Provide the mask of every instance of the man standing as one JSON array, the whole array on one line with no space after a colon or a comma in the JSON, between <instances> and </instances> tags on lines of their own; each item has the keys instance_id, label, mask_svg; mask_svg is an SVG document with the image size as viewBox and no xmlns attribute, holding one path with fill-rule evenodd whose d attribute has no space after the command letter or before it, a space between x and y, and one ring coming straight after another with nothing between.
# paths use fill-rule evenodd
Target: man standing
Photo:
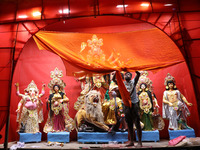
<instances>
[{"instance_id":1,"label":"man standing","mask_svg":"<svg viewBox=\"0 0 200 150\"><path fill-rule=\"evenodd\" d=\"M138 144L137 147L142 147L142 143L141 141L142 135L142 131L140 123L139 106L139 101L136 92L136 86L140 76L140 72L136 71L136 75L134 79L132 81L132 73L128 72L125 73L125 79L124 83L127 90L130 94L132 107L124 106L125 118L126 121L128 125L128 130L130 137L130 143L127 145L125 146L134 146L133 135L134 137L133 131L134 133L133 124L135 124L137 131L138 140Z\"/></svg>"}]
</instances>

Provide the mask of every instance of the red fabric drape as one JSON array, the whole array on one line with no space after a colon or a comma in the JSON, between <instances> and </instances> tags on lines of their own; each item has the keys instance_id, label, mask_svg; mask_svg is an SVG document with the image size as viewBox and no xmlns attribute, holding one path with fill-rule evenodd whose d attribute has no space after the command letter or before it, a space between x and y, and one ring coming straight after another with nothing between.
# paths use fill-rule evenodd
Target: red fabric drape
<instances>
[{"instance_id":1,"label":"red fabric drape","mask_svg":"<svg viewBox=\"0 0 200 150\"><path fill-rule=\"evenodd\" d=\"M130 93L127 91L122 79L121 74L119 71L116 71L116 78L118 82L118 85L121 97L122 97L124 104L125 105L131 107L132 106L131 103Z\"/></svg>"}]
</instances>

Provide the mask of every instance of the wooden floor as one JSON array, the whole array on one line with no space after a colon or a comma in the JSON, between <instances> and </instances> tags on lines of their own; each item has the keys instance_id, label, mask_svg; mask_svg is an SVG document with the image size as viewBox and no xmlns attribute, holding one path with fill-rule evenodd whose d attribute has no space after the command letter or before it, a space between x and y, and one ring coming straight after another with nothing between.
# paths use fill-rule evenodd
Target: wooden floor
<instances>
[{"instance_id":1,"label":"wooden floor","mask_svg":"<svg viewBox=\"0 0 200 150\"><path fill-rule=\"evenodd\" d=\"M163 150L167 149L186 150L200 150L200 145L186 145L171 147L173 146L168 146L168 140L162 140L158 142L143 142L143 146L142 148L130 147L125 147L126 144L119 144L121 143L115 144L103 144L105 143L95 144L91 143L83 144L73 141L69 143L66 143L62 146L57 145L55 144L51 146L49 146L48 147L47 142L33 143L26 143L24 147L19 149L92 149L96 150L105 149L138 149L142 150L147 149L151 150L152 149L158 150L159 149ZM18 143L16 142L10 142L8 145L9 148ZM1 149L3 149L3 145L1 143L0 148ZM137 142L134 144L137 145Z\"/></svg>"}]
</instances>

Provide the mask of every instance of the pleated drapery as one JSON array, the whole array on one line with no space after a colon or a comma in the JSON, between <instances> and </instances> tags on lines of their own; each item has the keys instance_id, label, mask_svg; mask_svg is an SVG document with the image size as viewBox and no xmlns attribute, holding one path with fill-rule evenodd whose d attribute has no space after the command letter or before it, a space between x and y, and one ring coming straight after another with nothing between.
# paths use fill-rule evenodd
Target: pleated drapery
<instances>
[{"instance_id":1,"label":"pleated drapery","mask_svg":"<svg viewBox=\"0 0 200 150\"><path fill-rule=\"evenodd\" d=\"M34 35L34 39L39 49L44 49L52 52L60 56L64 63L67 70L66 73L68 75L77 75L75 76L86 74L100 73L104 74L109 73L113 71L117 71L117 79L121 81L118 82L120 92L125 105L130 107L130 97L126 89L120 76L120 71L128 71L133 72L137 70L153 70L160 69L180 63L184 62L184 58L177 47L168 36L166 36L163 32L156 28L157 29L144 30L132 32L116 33L93 34L89 33L73 33L44 31L40 31Z\"/></svg>"}]
</instances>

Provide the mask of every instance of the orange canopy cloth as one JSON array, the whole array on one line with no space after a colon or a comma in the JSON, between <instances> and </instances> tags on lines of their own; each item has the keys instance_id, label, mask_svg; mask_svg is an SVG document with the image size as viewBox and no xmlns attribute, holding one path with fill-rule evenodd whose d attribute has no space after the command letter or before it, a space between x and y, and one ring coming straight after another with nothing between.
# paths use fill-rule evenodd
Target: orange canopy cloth
<instances>
[{"instance_id":1,"label":"orange canopy cloth","mask_svg":"<svg viewBox=\"0 0 200 150\"><path fill-rule=\"evenodd\" d=\"M67 75L73 75L77 72L84 71L84 73L108 73L115 70L118 71L128 71L132 72L138 70L154 70L184 62L184 58L177 47L168 36L166 36L163 32L156 28L154 29L131 32L117 33L89 34L90 33L66 33L60 32L40 31L33 37L40 49L45 49L54 52L62 58L67 70ZM119 85L121 88L120 92L125 89L124 85Z\"/></svg>"}]
</instances>

